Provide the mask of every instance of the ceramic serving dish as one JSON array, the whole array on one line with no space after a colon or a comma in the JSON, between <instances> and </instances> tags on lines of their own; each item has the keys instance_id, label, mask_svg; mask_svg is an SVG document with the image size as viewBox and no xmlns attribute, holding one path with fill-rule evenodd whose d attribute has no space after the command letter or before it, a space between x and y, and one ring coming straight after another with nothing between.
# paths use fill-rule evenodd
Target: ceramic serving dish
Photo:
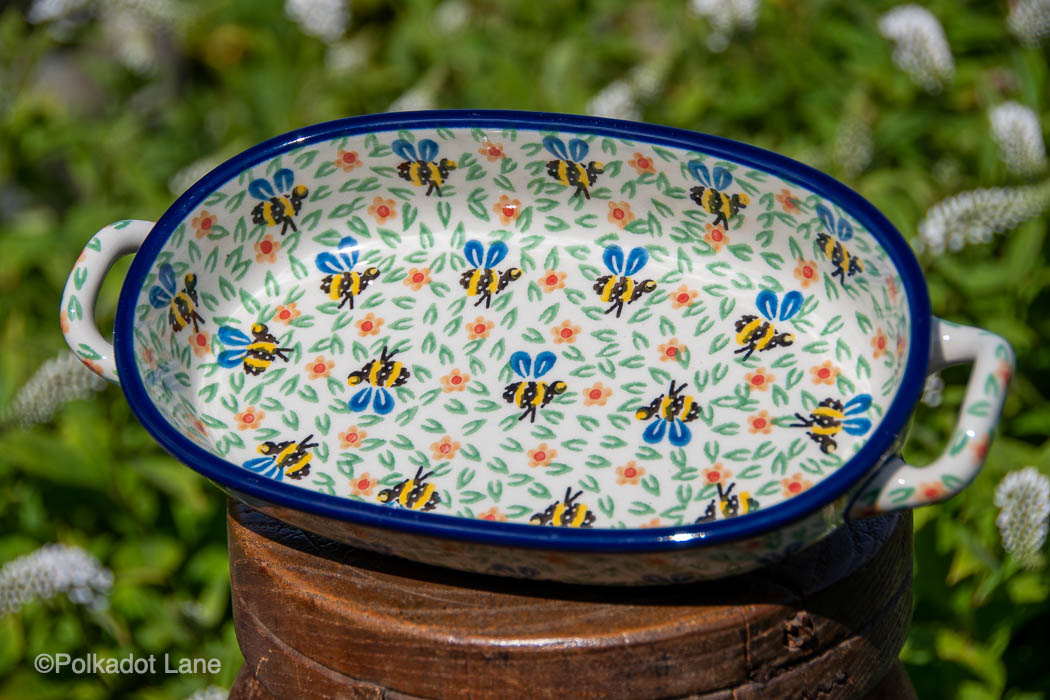
<instances>
[{"instance_id":1,"label":"ceramic serving dish","mask_svg":"<svg viewBox=\"0 0 1050 700\"><path fill-rule=\"evenodd\" d=\"M587 583L640 584L706 579L746 571L820 539L846 519L944 500L966 486L981 466L1013 366L1012 350L996 335L932 318L922 273L901 235L867 201L833 179L787 158L723 139L676 129L592 118L511 112L455 111L377 115L322 124L266 141L221 165L189 189L157 222L121 221L96 233L77 262L62 299L62 326L71 347L93 371L120 384L141 424L172 454L234 495L289 523L364 548L463 570ZM904 430L928 372L959 361L975 363L955 432L941 458L916 469L898 458ZM101 337L91 316L100 281L116 257L137 251L121 292L112 346Z\"/></svg>"}]
</instances>

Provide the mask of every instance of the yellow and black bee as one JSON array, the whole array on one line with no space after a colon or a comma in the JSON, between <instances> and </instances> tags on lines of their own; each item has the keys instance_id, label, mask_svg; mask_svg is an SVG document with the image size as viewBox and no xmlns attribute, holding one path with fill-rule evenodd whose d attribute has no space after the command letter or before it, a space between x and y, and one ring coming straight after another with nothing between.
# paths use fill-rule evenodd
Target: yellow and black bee
<instances>
[{"instance_id":1,"label":"yellow and black bee","mask_svg":"<svg viewBox=\"0 0 1050 700\"><path fill-rule=\"evenodd\" d=\"M704 210L715 215L713 225L727 227L729 219L737 214L750 203L748 195L744 193L729 194L724 191L733 183L733 175L723 166L715 166L710 173L705 164L697 159L687 164L688 170L701 185L692 187L690 191L690 198Z\"/></svg>"},{"instance_id":2,"label":"yellow and black bee","mask_svg":"<svg viewBox=\"0 0 1050 700\"><path fill-rule=\"evenodd\" d=\"M837 224L833 213L824 205L818 205L815 209L826 230L819 233L816 238L816 244L823 254L833 266L832 277L838 277L840 284L844 286L846 277L851 277L864 270L863 262L858 258L850 254L844 243L852 238L854 232L851 223L844 217L839 217Z\"/></svg>"},{"instance_id":3,"label":"yellow and black bee","mask_svg":"<svg viewBox=\"0 0 1050 700\"><path fill-rule=\"evenodd\" d=\"M638 420L646 421L655 417L657 420L649 425L643 433L643 439L649 444L658 444L668 433L668 440L672 445L681 446L687 445L691 438L691 430L684 424L699 418L700 408L694 397L682 393L687 386L685 382L678 386L672 379L668 392L653 399L648 406L643 406L636 411L635 415Z\"/></svg>"},{"instance_id":4,"label":"yellow and black bee","mask_svg":"<svg viewBox=\"0 0 1050 700\"><path fill-rule=\"evenodd\" d=\"M757 295L756 304L762 316L747 314L740 317L735 323L736 334L735 339L740 348L736 349L734 353L745 353L742 359L746 360L756 351L762 352L792 345L794 341L794 335L786 332L778 332L774 325L775 320L784 321L788 320L797 314L804 302L802 294L797 291L788 292L779 306L779 317L777 295L769 290L763 290Z\"/></svg>"},{"instance_id":5,"label":"yellow and black bee","mask_svg":"<svg viewBox=\"0 0 1050 700\"><path fill-rule=\"evenodd\" d=\"M573 197L581 195L590 200L590 187L594 185L599 174L604 173L604 164L599 161L583 162L589 152L589 145L581 139L570 139L567 148L560 138L552 136L545 136L542 142L546 149L557 158L547 163L547 174L559 183L568 187L576 187Z\"/></svg>"},{"instance_id":6,"label":"yellow and black bee","mask_svg":"<svg viewBox=\"0 0 1050 700\"><path fill-rule=\"evenodd\" d=\"M308 442L313 438L312 434L299 441L287 441L277 442L267 441L258 445L257 450L263 457L249 460L242 465L252 471L281 481L284 476L297 480L301 479L308 475L310 471L309 463L314 455L308 451L319 444Z\"/></svg>"},{"instance_id":7,"label":"yellow and black bee","mask_svg":"<svg viewBox=\"0 0 1050 700\"><path fill-rule=\"evenodd\" d=\"M369 267L360 273L353 270L359 259L359 251L357 241L351 236L346 236L339 241L338 254L323 252L316 256L315 263L318 269L329 274L321 280L320 290L327 294L332 301L339 299L338 309L349 302L349 309L354 309L354 299L368 288L370 282L379 277L381 271L375 267Z\"/></svg>"},{"instance_id":8,"label":"yellow and black bee","mask_svg":"<svg viewBox=\"0 0 1050 700\"><path fill-rule=\"evenodd\" d=\"M347 380L349 386L365 385L349 400L348 405L351 410L359 412L367 409L371 400L373 412L382 415L390 413L394 406L394 397L388 389L404 385L411 376L411 371L400 362L393 359L398 351L389 352L385 346L379 359L370 360L360 370L350 373Z\"/></svg>"},{"instance_id":9,"label":"yellow and black bee","mask_svg":"<svg viewBox=\"0 0 1050 700\"><path fill-rule=\"evenodd\" d=\"M638 283L632 277L643 268L648 260L648 253L644 247L636 247L631 250L625 262L623 250L619 245L609 245L603 253L603 263L612 274L600 276L592 287L603 302L612 302L611 306L606 310L606 314L614 312L618 319L625 304L631 304L657 288L657 283L650 279Z\"/></svg>"},{"instance_id":10,"label":"yellow and black bee","mask_svg":"<svg viewBox=\"0 0 1050 700\"><path fill-rule=\"evenodd\" d=\"M294 218L300 212L304 200L308 193L308 188L302 184L294 185L294 174L289 168L282 168L274 174L273 183L264 178L255 179L248 185L248 192L255 198L261 201L252 209L252 219L254 224L264 224L268 227L283 225L280 233L283 237L290 226L293 232L297 230Z\"/></svg>"},{"instance_id":11,"label":"yellow and black bee","mask_svg":"<svg viewBox=\"0 0 1050 700\"><path fill-rule=\"evenodd\" d=\"M443 158L438 162L434 162L438 152L438 144L431 139L420 139L418 146L418 154L415 146L409 141L397 138L391 145L392 151L404 161L397 166L398 176L418 187L427 186L426 196L436 191L440 198L441 194L440 187L445 183L451 171L458 167L455 161Z\"/></svg>"},{"instance_id":12,"label":"yellow and black bee","mask_svg":"<svg viewBox=\"0 0 1050 700\"><path fill-rule=\"evenodd\" d=\"M173 332L179 332L192 322L195 333L199 331L199 324L206 323L197 310L199 301L196 289L197 277L192 273L186 274L183 280L183 288L178 291L173 267L167 262L159 267L158 278L159 284L152 287L149 294L149 299L152 306L158 309L169 308L168 319Z\"/></svg>"},{"instance_id":13,"label":"yellow and black bee","mask_svg":"<svg viewBox=\"0 0 1050 700\"><path fill-rule=\"evenodd\" d=\"M582 491L573 494L570 486L566 491L563 500L551 504L541 513L536 513L530 517L530 524L543 526L548 525L557 527L591 528L596 518L594 513L585 504L576 502Z\"/></svg>"},{"instance_id":14,"label":"yellow and black bee","mask_svg":"<svg viewBox=\"0 0 1050 700\"><path fill-rule=\"evenodd\" d=\"M434 485L426 481L434 472L422 473L423 468L420 467L413 478L406 478L391 488L380 491L377 498L381 503L388 503L412 510L425 511L431 511L441 503L441 499Z\"/></svg>"},{"instance_id":15,"label":"yellow and black bee","mask_svg":"<svg viewBox=\"0 0 1050 700\"><path fill-rule=\"evenodd\" d=\"M477 240L469 240L464 247L465 256L473 268L463 272L460 279L461 286L466 290L467 296L479 296L474 306L479 306L483 301L488 309L492 296L499 294L512 282L520 278L523 270L513 267L499 273L495 268L508 255L508 246L500 240L490 246L486 256L483 244Z\"/></svg>"},{"instance_id":16,"label":"yellow and black bee","mask_svg":"<svg viewBox=\"0 0 1050 700\"><path fill-rule=\"evenodd\" d=\"M509 362L513 370L522 380L506 385L503 395L504 400L524 410L518 421L528 418L535 423L537 409L547 406L554 398L567 390L567 385L564 381L545 382L537 380L549 371L557 361L553 352L545 351L537 354L534 366L531 356L523 351L517 351L511 355Z\"/></svg>"},{"instance_id":17,"label":"yellow and black bee","mask_svg":"<svg viewBox=\"0 0 1050 700\"><path fill-rule=\"evenodd\" d=\"M228 326L221 327L217 334L219 340L228 348L219 354L218 362L222 367L233 368L241 365L245 373L255 376L262 374L276 358L288 362L289 357L285 354L292 349L278 347L278 338L271 333L265 324L256 323L251 326L252 338L236 328Z\"/></svg>"},{"instance_id":18,"label":"yellow and black bee","mask_svg":"<svg viewBox=\"0 0 1050 700\"><path fill-rule=\"evenodd\" d=\"M738 496L732 493L735 486L735 482L723 491L721 482L717 484L718 502L713 499L708 503L704 513L695 520L695 524L700 524L713 522L720 517L725 519L747 514L759 508L758 502L747 492L741 492Z\"/></svg>"},{"instance_id":19,"label":"yellow and black bee","mask_svg":"<svg viewBox=\"0 0 1050 700\"><path fill-rule=\"evenodd\" d=\"M870 430L872 421L860 415L867 412L873 399L869 394L859 394L845 403L833 398L825 398L807 417L798 412L794 415L800 422L790 424L789 427L808 427L807 436L819 445L822 453L829 454L838 449L834 437L843 431L851 435L862 435Z\"/></svg>"}]
</instances>

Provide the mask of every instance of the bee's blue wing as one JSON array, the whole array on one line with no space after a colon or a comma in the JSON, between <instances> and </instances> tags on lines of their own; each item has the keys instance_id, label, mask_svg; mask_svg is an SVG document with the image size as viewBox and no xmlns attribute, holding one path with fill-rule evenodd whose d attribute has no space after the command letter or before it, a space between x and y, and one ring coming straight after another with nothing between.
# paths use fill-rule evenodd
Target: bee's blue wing
<instances>
[{"instance_id":1,"label":"bee's blue wing","mask_svg":"<svg viewBox=\"0 0 1050 700\"><path fill-rule=\"evenodd\" d=\"M472 239L465 244L464 249L464 253L467 260L474 268L481 269L483 265L484 247L482 243L476 239Z\"/></svg>"},{"instance_id":2,"label":"bee's blue wing","mask_svg":"<svg viewBox=\"0 0 1050 700\"><path fill-rule=\"evenodd\" d=\"M534 370L534 377L539 378L548 372L554 365L556 361L556 355L549 351L545 351L538 354L535 359Z\"/></svg>"},{"instance_id":3,"label":"bee's blue wing","mask_svg":"<svg viewBox=\"0 0 1050 700\"><path fill-rule=\"evenodd\" d=\"M575 162L582 162L586 157L589 151L589 146L586 141L576 138L578 139L571 139L568 144L569 159Z\"/></svg>"},{"instance_id":4,"label":"bee's blue wing","mask_svg":"<svg viewBox=\"0 0 1050 700\"><path fill-rule=\"evenodd\" d=\"M271 456L269 457L260 457L251 459L243 463L243 466L248 469L255 472L260 472L275 462L275 458Z\"/></svg>"},{"instance_id":5,"label":"bee's blue wing","mask_svg":"<svg viewBox=\"0 0 1050 700\"><path fill-rule=\"evenodd\" d=\"M338 245L339 255L345 265L347 270L351 269L357 264L359 257L359 250L357 240L351 236L346 236L340 240Z\"/></svg>"},{"instance_id":6,"label":"bee's blue wing","mask_svg":"<svg viewBox=\"0 0 1050 700\"><path fill-rule=\"evenodd\" d=\"M844 406L843 411L846 415L853 415L866 413L870 407L872 402L872 397L868 394L860 394L849 400Z\"/></svg>"},{"instance_id":7,"label":"bee's blue wing","mask_svg":"<svg viewBox=\"0 0 1050 700\"><path fill-rule=\"evenodd\" d=\"M317 255L315 259L315 265L320 271L331 274L334 274L348 270L336 256L328 252L322 252Z\"/></svg>"},{"instance_id":8,"label":"bee's blue wing","mask_svg":"<svg viewBox=\"0 0 1050 700\"><path fill-rule=\"evenodd\" d=\"M615 275L622 275L624 268L624 254L622 248L618 245L613 244L607 247L603 254L603 261L608 270Z\"/></svg>"},{"instance_id":9,"label":"bee's blue wing","mask_svg":"<svg viewBox=\"0 0 1050 700\"><path fill-rule=\"evenodd\" d=\"M225 350L220 353L218 359L220 366L227 368L236 368L243 360L247 354L247 348L243 348L232 350Z\"/></svg>"},{"instance_id":10,"label":"bee's blue wing","mask_svg":"<svg viewBox=\"0 0 1050 700\"><path fill-rule=\"evenodd\" d=\"M158 286L153 286L150 291L149 295L149 299L152 306L159 309L168 305L172 299L172 295L165 290Z\"/></svg>"},{"instance_id":11,"label":"bee's blue wing","mask_svg":"<svg viewBox=\"0 0 1050 700\"><path fill-rule=\"evenodd\" d=\"M543 138L542 143L547 150L561 160L568 160L569 157L564 144L559 138L552 136L547 136Z\"/></svg>"},{"instance_id":12,"label":"bee's blue wing","mask_svg":"<svg viewBox=\"0 0 1050 700\"><path fill-rule=\"evenodd\" d=\"M647 251L644 247L639 246L632 249L628 255L623 271L624 276L629 277L635 274L643 268L649 259L649 255Z\"/></svg>"},{"instance_id":13,"label":"bee's blue wing","mask_svg":"<svg viewBox=\"0 0 1050 700\"><path fill-rule=\"evenodd\" d=\"M292 188L294 184L294 175L293 171L287 168L281 168L273 175L273 180L278 191L281 192L289 192Z\"/></svg>"},{"instance_id":14,"label":"bee's blue wing","mask_svg":"<svg viewBox=\"0 0 1050 700\"><path fill-rule=\"evenodd\" d=\"M781 304L779 316L779 320L788 320L798 313L804 303L803 295L796 290L787 293L784 297Z\"/></svg>"},{"instance_id":15,"label":"bee's blue wing","mask_svg":"<svg viewBox=\"0 0 1050 700\"><path fill-rule=\"evenodd\" d=\"M816 207L817 216L820 218L828 233L835 234L834 216L830 210L825 205L821 204Z\"/></svg>"},{"instance_id":16,"label":"bee's blue wing","mask_svg":"<svg viewBox=\"0 0 1050 700\"><path fill-rule=\"evenodd\" d=\"M681 421L675 420L671 422L668 438L669 442L673 445L680 447L689 443L691 439L691 430ZM667 422L660 420L661 423Z\"/></svg>"},{"instance_id":17,"label":"bee's blue wing","mask_svg":"<svg viewBox=\"0 0 1050 700\"><path fill-rule=\"evenodd\" d=\"M844 217L839 217L837 235L841 241L848 241L853 237L854 231L852 226L848 220Z\"/></svg>"},{"instance_id":18,"label":"bee's blue wing","mask_svg":"<svg viewBox=\"0 0 1050 700\"><path fill-rule=\"evenodd\" d=\"M500 240L490 245L485 261L485 269L493 269L508 255L508 248L506 244Z\"/></svg>"},{"instance_id":19,"label":"bee's blue wing","mask_svg":"<svg viewBox=\"0 0 1050 700\"><path fill-rule=\"evenodd\" d=\"M373 408L374 412L380 415L384 415L388 414L393 410L395 402L390 392L386 389L381 387L376 389L374 393Z\"/></svg>"},{"instance_id":20,"label":"bee's blue wing","mask_svg":"<svg viewBox=\"0 0 1050 700\"><path fill-rule=\"evenodd\" d=\"M160 266L158 273L158 279L165 290L172 294L176 292L177 285L176 284L175 273L172 265L168 263L165 263Z\"/></svg>"},{"instance_id":21,"label":"bee's blue wing","mask_svg":"<svg viewBox=\"0 0 1050 700\"><path fill-rule=\"evenodd\" d=\"M859 417L861 418L850 418L843 421L843 428L848 434L855 435L862 435L868 432L871 427L871 421L867 418Z\"/></svg>"},{"instance_id":22,"label":"bee's blue wing","mask_svg":"<svg viewBox=\"0 0 1050 700\"><path fill-rule=\"evenodd\" d=\"M358 391L350 400L348 404L349 409L353 411L360 412L366 410L372 395L373 391L371 386L366 386Z\"/></svg>"},{"instance_id":23,"label":"bee's blue wing","mask_svg":"<svg viewBox=\"0 0 1050 700\"><path fill-rule=\"evenodd\" d=\"M264 178L258 178L250 182L248 187L248 191L254 198L265 201L274 196L275 192L269 181Z\"/></svg>"},{"instance_id":24,"label":"bee's blue wing","mask_svg":"<svg viewBox=\"0 0 1050 700\"><path fill-rule=\"evenodd\" d=\"M667 426L667 422L661 418L649 424L643 434L643 438L647 443L656 444L662 440L666 432Z\"/></svg>"},{"instance_id":25,"label":"bee's blue wing","mask_svg":"<svg viewBox=\"0 0 1050 700\"><path fill-rule=\"evenodd\" d=\"M721 166L716 166L713 168L712 183L714 188L720 190L724 190L732 184L733 177L729 170Z\"/></svg>"},{"instance_id":26,"label":"bee's blue wing","mask_svg":"<svg viewBox=\"0 0 1050 700\"><path fill-rule=\"evenodd\" d=\"M414 161L418 160L415 147L411 142L403 139L397 139L390 145L393 152L405 161Z\"/></svg>"},{"instance_id":27,"label":"bee's blue wing","mask_svg":"<svg viewBox=\"0 0 1050 700\"><path fill-rule=\"evenodd\" d=\"M776 294L769 290L763 290L757 295L756 304L763 316L770 320L775 320L778 307L778 302Z\"/></svg>"},{"instance_id":28,"label":"bee's blue wing","mask_svg":"<svg viewBox=\"0 0 1050 700\"><path fill-rule=\"evenodd\" d=\"M218 338L226 347L241 346L246 346L251 342L251 338L241 331L231 326L222 326L217 333Z\"/></svg>"},{"instance_id":29,"label":"bee's blue wing","mask_svg":"<svg viewBox=\"0 0 1050 700\"><path fill-rule=\"evenodd\" d=\"M694 178L706 186L711 186L712 183L709 171L702 161L694 160L687 163L687 168Z\"/></svg>"},{"instance_id":30,"label":"bee's blue wing","mask_svg":"<svg viewBox=\"0 0 1050 700\"><path fill-rule=\"evenodd\" d=\"M528 377L531 369L532 363L531 357L527 352L521 351L516 351L509 357L509 362L514 372L524 378Z\"/></svg>"},{"instance_id":31,"label":"bee's blue wing","mask_svg":"<svg viewBox=\"0 0 1050 700\"><path fill-rule=\"evenodd\" d=\"M435 141L428 139L423 139L419 141L418 147L419 159L425 161L434 161L438 153L438 146Z\"/></svg>"}]
</instances>

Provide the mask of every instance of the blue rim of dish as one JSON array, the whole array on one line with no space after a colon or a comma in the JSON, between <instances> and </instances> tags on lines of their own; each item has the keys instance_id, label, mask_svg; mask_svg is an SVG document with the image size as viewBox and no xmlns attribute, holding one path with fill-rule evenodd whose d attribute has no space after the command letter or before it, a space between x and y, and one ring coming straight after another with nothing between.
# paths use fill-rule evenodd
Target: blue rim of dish
<instances>
[{"instance_id":1,"label":"blue rim of dish","mask_svg":"<svg viewBox=\"0 0 1050 700\"><path fill-rule=\"evenodd\" d=\"M905 239L873 205L842 183L810 167L786 157L728 139L677 128L617 120L550 113L497 110L450 110L379 114L335 120L292 131L259 144L226 161L194 184L161 216L135 256L121 290L114 329L115 360L121 384L132 410L145 428L170 454L222 487L276 505L363 525L427 536L547 550L628 552L677 550L739 540L769 532L816 513L863 482L870 469L892 450L920 395L928 365L931 319L930 303L922 272ZM912 329L909 355L896 396L865 444L832 474L812 488L788 500L752 514L707 524L643 529L588 529L544 527L520 523L502 523L393 508L320 493L260 476L212 454L190 441L164 419L148 397L133 356L135 306L144 280L174 228L209 195L245 169L287 150L348 135L437 127L458 128L509 128L534 131L572 131L701 152L767 172L814 192L848 212L882 244L901 277L908 304Z\"/></svg>"}]
</instances>

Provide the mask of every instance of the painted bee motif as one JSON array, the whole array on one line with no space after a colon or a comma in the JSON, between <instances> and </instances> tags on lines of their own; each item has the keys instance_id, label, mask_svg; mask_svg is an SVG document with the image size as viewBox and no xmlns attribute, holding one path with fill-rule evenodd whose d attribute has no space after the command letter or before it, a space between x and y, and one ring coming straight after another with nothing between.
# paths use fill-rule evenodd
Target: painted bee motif
<instances>
[{"instance_id":1,"label":"painted bee motif","mask_svg":"<svg viewBox=\"0 0 1050 700\"><path fill-rule=\"evenodd\" d=\"M690 191L690 198L704 210L715 215L713 225L727 227L729 219L737 214L750 203L748 195L744 193L729 194L724 191L733 183L733 175L723 166L715 166L710 173L705 164L697 159L687 164L688 170L701 185L692 187Z\"/></svg>"},{"instance_id":2,"label":"painted bee motif","mask_svg":"<svg viewBox=\"0 0 1050 700\"><path fill-rule=\"evenodd\" d=\"M268 227L283 225L280 233L283 237L290 226L293 232L298 230L293 217L299 214L304 200L308 193L308 188L304 185L294 185L294 172L287 168L281 168L274 174L272 183L264 178L255 179L248 185L248 191L254 199L262 200L252 209L252 221L256 224L264 224Z\"/></svg>"},{"instance_id":3,"label":"painted bee motif","mask_svg":"<svg viewBox=\"0 0 1050 700\"><path fill-rule=\"evenodd\" d=\"M218 362L222 367L231 368L241 365L245 373L255 376L262 374L276 358L287 362L290 358L285 354L292 349L278 347L278 338L271 333L265 324L255 323L251 327L252 338L236 328L228 326L221 327L216 335L227 349L219 354Z\"/></svg>"},{"instance_id":4,"label":"painted bee motif","mask_svg":"<svg viewBox=\"0 0 1050 700\"><path fill-rule=\"evenodd\" d=\"M375 267L369 267L360 273L353 270L359 259L359 251L357 241L351 235L340 239L337 255L327 252L319 253L314 260L319 271L329 273L321 282L320 289L333 301L339 299L339 308L348 303L350 309L354 309L354 299L367 289L370 282L379 277L381 271Z\"/></svg>"},{"instance_id":5,"label":"painted bee motif","mask_svg":"<svg viewBox=\"0 0 1050 700\"><path fill-rule=\"evenodd\" d=\"M668 440L672 445L681 446L688 444L691 439L691 430L684 424L699 418L700 408L694 397L682 393L687 386L685 382L678 386L672 379L668 392L653 399L648 406L643 406L636 411L635 415L638 420L646 421L655 417L657 420L649 425L643 433L643 438L647 443L658 444L669 431Z\"/></svg>"},{"instance_id":6,"label":"painted bee motif","mask_svg":"<svg viewBox=\"0 0 1050 700\"><path fill-rule=\"evenodd\" d=\"M483 244L477 240L469 240L464 247L465 256L473 268L463 272L460 279L460 284L466 291L468 297L478 296L475 307L484 302L489 309L492 296L499 294L512 282L520 278L523 270L516 268L509 268L501 272L494 269L508 254L508 246L499 240L490 246L486 256Z\"/></svg>"},{"instance_id":7,"label":"painted bee motif","mask_svg":"<svg viewBox=\"0 0 1050 700\"><path fill-rule=\"evenodd\" d=\"M700 524L713 522L720 517L725 519L747 514L759 508L758 502L747 492L742 492L738 495L732 493L735 486L735 482L723 491L721 482L717 484L718 497L717 502L713 498L708 504L704 513L695 520L695 524Z\"/></svg>"},{"instance_id":8,"label":"painted bee motif","mask_svg":"<svg viewBox=\"0 0 1050 700\"><path fill-rule=\"evenodd\" d=\"M631 304L657 288L657 283L650 279L638 283L632 277L645 266L648 260L648 253L644 247L636 247L631 250L625 262L623 249L618 245L609 245L603 253L603 261L606 267L612 274L600 276L592 287L602 302L613 302L605 313L615 312L618 319L625 304Z\"/></svg>"},{"instance_id":9,"label":"painted bee motif","mask_svg":"<svg viewBox=\"0 0 1050 700\"><path fill-rule=\"evenodd\" d=\"M369 361L360 370L350 373L347 380L349 386L365 385L348 401L348 406L351 410L359 412L366 410L371 400L373 411L381 416L390 413L394 406L394 398L388 389L404 385L411 376L410 370L400 362L392 359L399 351L388 352L388 348L384 346L380 358Z\"/></svg>"},{"instance_id":10,"label":"painted bee motif","mask_svg":"<svg viewBox=\"0 0 1050 700\"><path fill-rule=\"evenodd\" d=\"M864 270L863 262L849 253L844 243L852 238L854 233L853 228L849 221L844 217L838 218L837 227L834 214L825 205L818 205L815 209L826 230L819 233L816 239L816 243L824 255L833 265L832 277L838 277L841 285L845 286L845 277L851 277Z\"/></svg>"},{"instance_id":11,"label":"painted bee motif","mask_svg":"<svg viewBox=\"0 0 1050 700\"><path fill-rule=\"evenodd\" d=\"M404 161L397 166L398 176L417 187L427 186L426 196L436 191L440 198L441 194L440 187L445 183L451 171L458 167L455 161L443 158L438 162L434 162L438 152L438 143L429 139L420 139L418 146L418 152L412 143L403 139L397 139L391 145L392 151Z\"/></svg>"},{"instance_id":12,"label":"painted bee motif","mask_svg":"<svg viewBox=\"0 0 1050 700\"><path fill-rule=\"evenodd\" d=\"M509 362L514 372L520 376L523 380L506 385L503 395L504 400L524 410L518 421L528 418L534 423L538 409L547 406L554 398L567 390L567 385L564 381L545 382L537 380L548 372L555 365L556 357L552 352L546 351L537 354L534 365L529 353L518 351L511 355Z\"/></svg>"},{"instance_id":13,"label":"painted bee motif","mask_svg":"<svg viewBox=\"0 0 1050 700\"><path fill-rule=\"evenodd\" d=\"M441 503L441 499L434 485L426 481L434 472L422 473L423 468L419 467L414 477L405 479L391 488L380 491L377 498L382 503L386 503L412 510L425 511L432 510Z\"/></svg>"},{"instance_id":14,"label":"painted bee motif","mask_svg":"<svg viewBox=\"0 0 1050 700\"><path fill-rule=\"evenodd\" d=\"M309 441L313 438L312 434L299 441L287 441L277 442L267 441L258 445L257 450L263 457L248 460L243 466L256 473L260 473L264 476L274 478L279 481L285 476L297 480L301 479L308 475L310 470L309 464L313 456L308 450L319 445Z\"/></svg>"},{"instance_id":15,"label":"painted bee motif","mask_svg":"<svg viewBox=\"0 0 1050 700\"><path fill-rule=\"evenodd\" d=\"M576 502L582 491L573 494L570 486L566 491L562 501L558 501L550 505L541 513L536 513L532 515L529 522L534 525L559 527L590 528L595 520L595 515L585 504Z\"/></svg>"},{"instance_id":16,"label":"painted bee motif","mask_svg":"<svg viewBox=\"0 0 1050 700\"><path fill-rule=\"evenodd\" d=\"M178 291L173 267L167 262L159 267L158 278L159 284L152 287L149 294L150 305L158 309L169 308L168 319L173 332L179 332L192 322L195 333L199 331L199 324L206 323L197 310L199 301L196 289L197 279L195 274L189 272L183 279L183 288Z\"/></svg>"},{"instance_id":17,"label":"painted bee motif","mask_svg":"<svg viewBox=\"0 0 1050 700\"><path fill-rule=\"evenodd\" d=\"M843 431L851 435L863 435L871 429L871 420L862 416L870 407L873 398L868 394L859 394L845 403L833 398L825 398L807 417L797 412L795 416L799 422L790 424L789 427L808 427L807 436L819 445L822 453L829 454L838 449L834 437Z\"/></svg>"},{"instance_id":18,"label":"painted bee motif","mask_svg":"<svg viewBox=\"0 0 1050 700\"><path fill-rule=\"evenodd\" d=\"M584 161L590 148L586 141L576 138L569 140L567 150L563 140L553 136L545 136L542 141L545 148L557 158L547 163L547 174L564 186L576 188L572 196L583 195L586 199L590 199L590 187L594 185L599 174L604 173L604 164L599 161L592 161L584 165Z\"/></svg>"},{"instance_id":19,"label":"painted bee motif","mask_svg":"<svg viewBox=\"0 0 1050 700\"><path fill-rule=\"evenodd\" d=\"M798 313L804 301L802 294L797 291L787 292L779 306L779 317L777 295L769 290L763 290L757 295L756 304L763 317L748 314L741 316L735 323L736 334L735 339L737 344L742 346L733 353L745 353L742 359L747 361L755 350L761 352L792 345L794 341L794 335L786 332L777 332L773 320L787 321Z\"/></svg>"}]
</instances>

